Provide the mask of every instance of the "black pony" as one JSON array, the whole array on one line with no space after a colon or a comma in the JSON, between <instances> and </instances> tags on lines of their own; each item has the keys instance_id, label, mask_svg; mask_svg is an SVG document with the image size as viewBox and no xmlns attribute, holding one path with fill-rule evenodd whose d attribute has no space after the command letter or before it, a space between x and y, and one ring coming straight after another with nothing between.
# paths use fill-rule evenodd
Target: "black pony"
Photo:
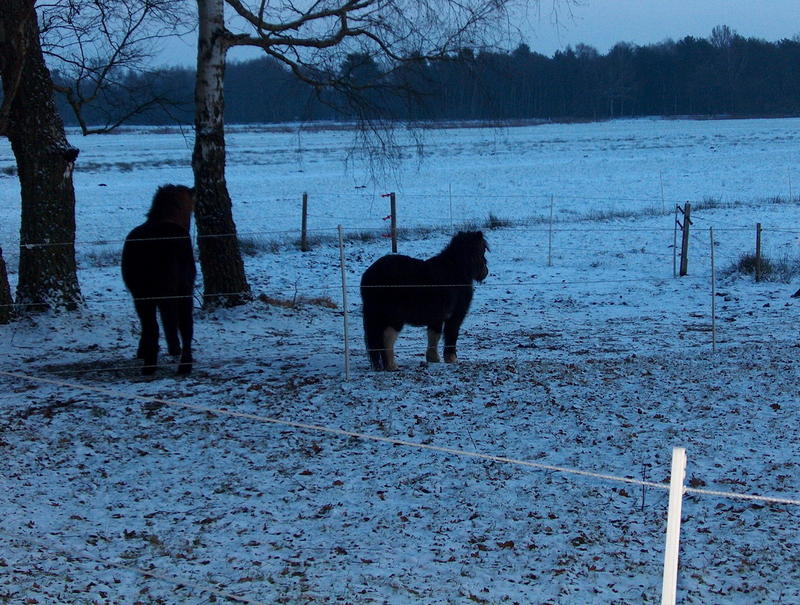
<instances>
[{"instance_id":1,"label":"black pony","mask_svg":"<svg viewBox=\"0 0 800 605\"><path fill-rule=\"evenodd\" d=\"M192 368L193 308L193 293L196 271L190 235L190 221L194 206L194 189L179 185L164 185L156 191L145 223L133 229L127 237L123 247L121 265L123 281L133 296L135 308L141 323L141 333L137 356L144 360L142 374L155 373L157 363L159 332L157 317L159 311L170 355L180 355L178 374L189 374Z\"/></svg>"},{"instance_id":2,"label":"black pony","mask_svg":"<svg viewBox=\"0 0 800 605\"><path fill-rule=\"evenodd\" d=\"M473 281L482 281L488 276L488 266L485 256L488 246L482 232L459 232L442 252L426 261L402 255L388 255L379 259L364 272L361 282L365 339L372 367L376 370L396 370L394 343L404 324L427 327L428 343L425 357L428 362L440 362L437 350L440 337L444 331L444 358L447 363L457 362L456 345L460 327L468 311L473 295Z\"/></svg>"}]
</instances>

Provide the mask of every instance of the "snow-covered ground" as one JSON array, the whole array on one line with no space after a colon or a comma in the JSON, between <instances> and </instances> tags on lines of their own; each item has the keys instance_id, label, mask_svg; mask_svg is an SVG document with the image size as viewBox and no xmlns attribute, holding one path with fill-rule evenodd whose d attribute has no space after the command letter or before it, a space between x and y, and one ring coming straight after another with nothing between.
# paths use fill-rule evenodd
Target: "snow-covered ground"
<instances>
[{"instance_id":1,"label":"snow-covered ground","mask_svg":"<svg viewBox=\"0 0 800 605\"><path fill-rule=\"evenodd\" d=\"M501 129L453 128L427 131L422 157L409 140L404 163L372 181L352 148L352 133L343 130L297 133L296 129L232 129L228 179L239 229L262 246L245 260L256 301L242 308L196 313L196 369L189 378L176 378L169 358L154 379L140 378L134 358L138 327L112 255L129 229L139 222L157 184L190 181L190 143L179 135L148 131L76 141L87 169L76 172L82 286L87 307L73 316L44 315L0 328L0 603L208 603L236 596L248 603L641 603L660 599L667 503L667 483L672 447L686 447L688 458L677 596L684 603L800 603L800 505L704 494L702 490L800 500L799 372L794 283L762 282L724 272L754 247L756 223L761 223L766 257L797 262L800 204L789 199L800 180L800 120L686 121L643 120ZM426 365L424 331L409 326L398 339L399 373L369 371L361 336L358 278L390 246L385 238L346 240L350 377L345 380L344 305L335 225L349 232L385 229L386 191L397 191L401 226L436 226L442 230L407 232L399 243L400 253L429 257L447 244L449 228L490 217L517 220L510 226L486 230L490 270L461 332L459 365ZM718 200L694 211L688 277L673 278L674 204ZM14 177L0 177L0 243L13 271L18 206ZM294 247L302 192L309 193L316 246L305 254ZM13 162L6 146L0 148L0 171ZM711 228L717 277L712 298Z\"/></svg>"},{"instance_id":2,"label":"snow-covered ground","mask_svg":"<svg viewBox=\"0 0 800 605\"><path fill-rule=\"evenodd\" d=\"M373 167L354 146L355 137L350 129L300 130L300 126L229 126L227 178L239 230L244 235L260 235L273 239L286 230L295 238L300 227L302 193L309 193L310 229L333 230L340 224L351 230L382 228L390 207L384 193L396 191L400 226L443 225L494 215L500 218L537 216L549 218L551 202L556 219L571 219L595 210L670 209L674 203L712 198L723 202L794 196L800 192L800 119L706 121L645 119L569 125L559 124L509 128L444 128L423 131L421 142L399 130L395 136L404 163ZM69 140L81 150L75 175L79 242L118 241L139 221L157 183L191 183L191 135L172 130L144 129L118 134L81 138L76 132ZM19 230L18 185L7 173L15 165L6 140L1 140L0 149L0 227L0 246L13 253Z\"/></svg>"}]
</instances>

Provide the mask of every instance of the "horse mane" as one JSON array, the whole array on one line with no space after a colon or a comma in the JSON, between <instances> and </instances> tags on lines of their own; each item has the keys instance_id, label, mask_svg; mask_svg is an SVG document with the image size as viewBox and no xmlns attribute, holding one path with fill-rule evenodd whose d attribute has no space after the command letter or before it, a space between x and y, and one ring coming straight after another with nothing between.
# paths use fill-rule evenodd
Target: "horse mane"
<instances>
[{"instance_id":1,"label":"horse mane","mask_svg":"<svg viewBox=\"0 0 800 605\"><path fill-rule=\"evenodd\" d=\"M150 209L147 214L148 221L153 221L157 222L166 220L172 218L181 213L182 204L186 195L192 196L194 192L193 188L182 185L167 184L159 187L154 195Z\"/></svg>"},{"instance_id":2,"label":"horse mane","mask_svg":"<svg viewBox=\"0 0 800 605\"><path fill-rule=\"evenodd\" d=\"M460 231L450 241L440 254L444 255L455 254L460 255L466 253L473 253L477 250L481 253L489 250L488 244L485 239L482 231L472 231L468 232Z\"/></svg>"},{"instance_id":3,"label":"horse mane","mask_svg":"<svg viewBox=\"0 0 800 605\"><path fill-rule=\"evenodd\" d=\"M487 273L485 257L485 252L489 250L488 244L481 231L474 231L466 232L462 231L454 235L446 247L438 254L425 261L431 268L436 267L436 273L445 275L444 281L456 281L465 280L470 283L474 280L481 281L485 278Z\"/></svg>"}]
</instances>

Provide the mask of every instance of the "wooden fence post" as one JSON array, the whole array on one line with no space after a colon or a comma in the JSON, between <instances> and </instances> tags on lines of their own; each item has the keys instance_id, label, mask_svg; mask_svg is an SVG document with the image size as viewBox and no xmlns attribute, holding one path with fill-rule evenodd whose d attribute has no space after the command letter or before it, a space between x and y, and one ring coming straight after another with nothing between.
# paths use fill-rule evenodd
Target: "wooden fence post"
<instances>
[{"instance_id":1,"label":"wooden fence post","mask_svg":"<svg viewBox=\"0 0 800 605\"><path fill-rule=\"evenodd\" d=\"M396 195L393 191L390 195L391 225L390 231L391 235L392 247L392 252L395 253L397 252L397 224L396 201Z\"/></svg>"},{"instance_id":2,"label":"wooden fence post","mask_svg":"<svg viewBox=\"0 0 800 605\"><path fill-rule=\"evenodd\" d=\"M677 208L683 215L683 221L678 223L681 227L682 231L681 254L681 259L680 263L679 276L686 276L688 273L688 256L689 236L691 221L691 204L687 201L685 204L683 209Z\"/></svg>"},{"instance_id":3,"label":"wooden fence post","mask_svg":"<svg viewBox=\"0 0 800 605\"><path fill-rule=\"evenodd\" d=\"M662 589L662 605L675 605L677 596L677 579L679 552L679 546L681 514L686 464L686 450L682 448L673 448L670 484L668 515Z\"/></svg>"},{"instance_id":4,"label":"wooden fence post","mask_svg":"<svg viewBox=\"0 0 800 605\"><path fill-rule=\"evenodd\" d=\"M390 213L384 220L390 219L390 233L392 249L392 253L397 253L397 225L396 202L396 195L393 191L392 193L382 194L381 197L386 198L386 197L390 198Z\"/></svg>"},{"instance_id":5,"label":"wooden fence post","mask_svg":"<svg viewBox=\"0 0 800 605\"><path fill-rule=\"evenodd\" d=\"M300 248L302 252L306 252L310 250L308 244L307 229L308 207L308 194L303 192L302 205L301 237Z\"/></svg>"},{"instance_id":6,"label":"wooden fence post","mask_svg":"<svg viewBox=\"0 0 800 605\"><path fill-rule=\"evenodd\" d=\"M454 224L453 209L452 188L452 184L449 184L449 207L450 229L451 235L454 234Z\"/></svg>"},{"instance_id":7,"label":"wooden fence post","mask_svg":"<svg viewBox=\"0 0 800 605\"><path fill-rule=\"evenodd\" d=\"M755 276L755 281L758 282L761 280L762 256L761 246L762 240L762 224L757 222L756 229L756 239L755 262L755 266L754 270Z\"/></svg>"}]
</instances>

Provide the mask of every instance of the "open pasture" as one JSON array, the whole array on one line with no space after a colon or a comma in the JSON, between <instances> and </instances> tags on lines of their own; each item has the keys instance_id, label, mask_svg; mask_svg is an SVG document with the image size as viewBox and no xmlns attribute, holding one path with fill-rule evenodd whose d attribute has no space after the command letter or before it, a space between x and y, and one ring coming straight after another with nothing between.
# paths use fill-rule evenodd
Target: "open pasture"
<instances>
[{"instance_id":1,"label":"open pasture","mask_svg":"<svg viewBox=\"0 0 800 605\"><path fill-rule=\"evenodd\" d=\"M230 599L269 603L640 603L660 600L667 491L648 484L668 482L671 447L686 447L688 461L678 588L681 603L792 603L800 601L800 539L797 534L798 504L703 494L702 490L799 500L800 450L797 302L789 297L800 283L762 282L723 271L753 250L756 223L763 223L765 256L797 263L800 205L789 196L800 150L795 120L712 122L646 120L501 130L471 128L430 131L424 152L368 186L356 156L347 156L349 133L242 129L231 135L230 183L239 228L273 244L245 258L256 300L239 309L195 312L195 371L178 379L167 364L152 378L141 378L134 360L138 325L111 255L131 226L139 223L156 184L189 181L188 151L173 134L119 135L87 140L81 159L99 167L78 173L80 276L87 307L71 316L45 315L0 328L3 358L0 368L0 603L200 603ZM425 258L442 249L452 228L466 222L484 224L490 275L477 289L459 341L459 365L424 364L425 330L407 327L397 341L398 372L372 373L364 350L357 283L364 268L390 248L385 238L348 239L344 247L351 378L344 380L344 301L334 228L384 231L385 190L397 190L401 225L421 229L403 234L399 252ZM687 277L673 278L674 204L708 199L695 211ZM302 191L319 201L316 246L305 254L294 247ZM5 204L3 250L13 266L13 216ZM716 296L712 297L710 227L715 238ZM2 177L3 199L14 199L14 179ZM515 221L491 230L487 216Z\"/></svg>"}]
</instances>

